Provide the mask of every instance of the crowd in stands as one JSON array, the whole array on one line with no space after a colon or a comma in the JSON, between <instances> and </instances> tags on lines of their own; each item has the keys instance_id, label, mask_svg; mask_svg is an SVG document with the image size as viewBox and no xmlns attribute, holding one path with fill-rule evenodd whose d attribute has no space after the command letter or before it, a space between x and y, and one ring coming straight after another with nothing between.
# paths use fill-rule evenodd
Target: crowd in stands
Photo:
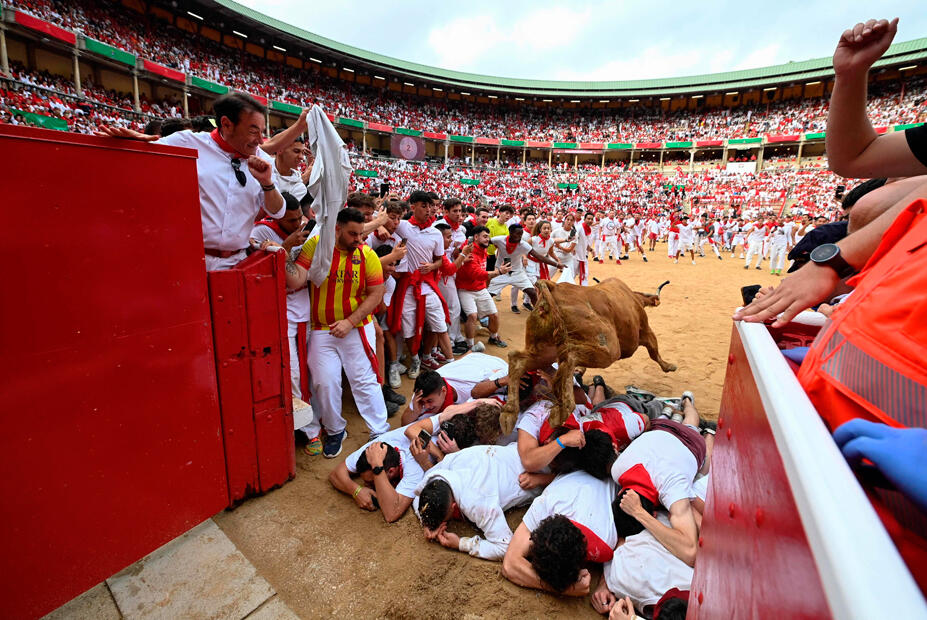
<instances>
[{"instance_id":1,"label":"crowd in stands","mask_svg":"<svg viewBox=\"0 0 927 620\"><path fill-rule=\"evenodd\" d=\"M331 113L345 117L429 131L500 138L580 142L642 142L754 137L766 134L793 134L823 131L828 109L828 100L824 97L724 108L667 113L659 107L637 107L625 109L533 109L523 104L512 107L418 97L333 79L316 72L309 73L237 51L202 36L192 36L151 14L143 16L110 0L90 4L76 0L8 0L13 7L172 68L248 92L302 106L318 104ZM877 86L868 102L868 113L877 127L922 120L926 85L921 78L906 83L903 98L900 83Z\"/></svg>"}]
</instances>

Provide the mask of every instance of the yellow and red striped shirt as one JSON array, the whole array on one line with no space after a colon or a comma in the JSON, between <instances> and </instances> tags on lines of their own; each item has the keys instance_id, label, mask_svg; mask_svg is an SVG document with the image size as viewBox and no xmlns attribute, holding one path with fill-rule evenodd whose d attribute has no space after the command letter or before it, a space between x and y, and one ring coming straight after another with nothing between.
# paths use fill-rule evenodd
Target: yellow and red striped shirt
<instances>
[{"instance_id":1,"label":"yellow and red striped shirt","mask_svg":"<svg viewBox=\"0 0 927 620\"><path fill-rule=\"evenodd\" d=\"M367 288L383 284L383 273L380 259L369 246L364 245L349 254L342 252L335 248L328 277L317 288L310 280L311 309L310 316L313 330L328 330L329 326L349 316L363 301L367 294ZM312 237L305 243L295 263L308 270L311 265L319 237ZM365 325L373 319L368 314L358 325Z\"/></svg>"}]
</instances>

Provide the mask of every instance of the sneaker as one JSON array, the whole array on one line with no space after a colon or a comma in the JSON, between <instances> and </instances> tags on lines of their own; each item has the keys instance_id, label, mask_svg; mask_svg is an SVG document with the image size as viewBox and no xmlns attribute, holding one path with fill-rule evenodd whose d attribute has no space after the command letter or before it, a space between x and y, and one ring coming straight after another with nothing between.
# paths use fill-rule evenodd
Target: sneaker
<instances>
[{"instance_id":1,"label":"sneaker","mask_svg":"<svg viewBox=\"0 0 927 620\"><path fill-rule=\"evenodd\" d=\"M523 303L523 307L528 311L533 311L533 305L528 301L526 299Z\"/></svg>"},{"instance_id":2,"label":"sneaker","mask_svg":"<svg viewBox=\"0 0 927 620\"><path fill-rule=\"evenodd\" d=\"M674 264L678 264L678 259L674 259Z\"/></svg>"},{"instance_id":3,"label":"sneaker","mask_svg":"<svg viewBox=\"0 0 927 620\"><path fill-rule=\"evenodd\" d=\"M416 379L420 374L421 362L418 356L411 357L410 366L407 373L408 378L412 379Z\"/></svg>"},{"instance_id":4,"label":"sneaker","mask_svg":"<svg viewBox=\"0 0 927 620\"><path fill-rule=\"evenodd\" d=\"M323 448L322 439L318 436L310 439L308 443L304 448L304 453L310 456L317 456L322 454Z\"/></svg>"},{"instance_id":5,"label":"sneaker","mask_svg":"<svg viewBox=\"0 0 927 620\"><path fill-rule=\"evenodd\" d=\"M469 345L464 341L459 341L454 343L452 351L455 355L461 355L467 353L470 349Z\"/></svg>"},{"instance_id":6,"label":"sneaker","mask_svg":"<svg viewBox=\"0 0 927 620\"><path fill-rule=\"evenodd\" d=\"M512 305L511 307L511 311L516 314L520 314L520 310L517 305Z\"/></svg>"},{"instance_id":7,"label":"sneaker","mask_svg":"<svg viewBox=\"0 0 927 620\"><path fill-rule=\"evenodd\" d=\"M719 254L717 258L720 260L723 260L721 256Z\"/></svg>"},{"instance_id":8,"label":"sneaker","mask_svg":"<svg viewBox=\"0 0 927 620\"><path fill-rule=\"evenodd\" d=\"M345 430L338 433L326 436L324 441L322 453L324 457L329 459L337 457L341 453L344 439L347 438L347 431Z\"/></svg>"},{"instance_id":9,"label":"sneaker","mask_svg":"<svg viewBox=\"0 0 927 620\"><path fill-rule=\"evenodd\" d=\"M621 265L621 260L617 260L615 261L617 265Z\"/></svg>"},{"instance_id":10,"label":"sneaker","mask_svg":"<svg viewBox=\"0 0 927 620\"><path fill-rule=\"evenodd\" d=\"M745 265L744 268L745 270L749 269L749 266Z\"/></svg>"},{"instance_id":11,"label":"sneaker","mask_svg":"<svg viewBox=\"0 0 927 620\"><path fill-rule=\"evenodd\" d=\"M716 435L717 427L717 423L714 421L704 419L700 419L699 427L702 435Z\"/></svg>"},{"instance_id":12,"label":"sneaker","mask_svg":"<svg viewBox=\"0 0 927 620\"><path fill-rule=\"evenodd\" d=\"M422 359L421 363L421 367L423 367L429 370L437 370L443 365L432 357Z\"/></svg>"},{"instance_id":13,"label":"sneaker","mask_svg":"<svg viewBox=\"0 0 927 620\"><path fill-rule=\"evenodd\" d=\"M695 260L692 260L692 265L696 265L697 264Z\"/></svg>"},{"instance_id":14,"label":"sneaker","mask_svg":"<svg viewBox=\"0 0 927 620\"><path fill-rule=\"evenodd\" d=\"M406 398L400 394L396 393L390 386L383 386L382 390L385 401L394 403L398 405L402 405L406 403Z\"/></svg>"},{"instance_id":15,"label":"sneaker","mask_svg":"<svg viewBox=\"0 0 927 620\"><path fill-rule=\"evenodd\" d=\"M398 363L393 363L389 365L388 378L388 387L395 389L401 387L401 380Z\"/></svg>"},{"instance_id":16,"label":"sneaker","mask_svg":"<svg viewBox=\"0 0 927 620\"><path fill-rule=\"evenodd\" d=\"M499 338L495 338L490 336L488 343L497 347L501 348L505 348L509 345Z\"/></svg>"},{"instance_id":17,"label":"sneaker","mask_svg":"<svg viewBox=\"0 0 927 620\"><path fill-rule=\"evenodd\" d=\"M400 375L405 374L407 373L408 369L409 368L400 362L395 362L395 364L397 368Z\"/></svg>"},{"instance_id":18,"label":"sneaker","mask_svg":"<svg viewBox=\"0 0 927 620\"><path fill-rule=\"evenodd\" d=\"M694 393L690 391L686 390L688 391L684 391L680 399L680 402L684 402L687 398L694 406Z\"/></svg>"},{"instance_id":19,"label":"sneaker","mask_svg":"<svg viewBox=\"0 0 927 620\"><path fill-rule=\"evenodd\" d=\"M762 267L758 265L754 268L757 270L762 270Z\"/></svg>"},{"instance_id":20,"label":"sneaker","mask_svg":"<svg viewBox=\"0 0 927 620\"><path fill-rule=\"evenodd\" d=\"M644 262L648 262L648 260L646 256L643 256L642 259Z\"/></svg>"},{"instance_id":21,"label":"sneaker","mask_svg":"<svg viewBox=\"0 0 927 620\"><path fill-rule=\"evenodd\" d=\"M481 352L485 351L485 345L480 341L478 341L469 349L473 352Z\"/></svg>"},{"instance_id":22,"label":"sneaker","mask_svg":"<svg viewBox=\"0 0 927 620\"><path fill-rule=\"evenodd\" d=\"M399 405L394 402L389 401L385 399L385 405L387 413L388 418L392 417L398 413L400 409L400 405Z\"/></svg>"},{"instance_id":23,"label":"sneaker","mask_svg":"<svg viewBox=\"0 0 927 620\"><path fill-rule=\"evenodd\" d=\"M432 353L432 357L437 361L442 363L446 363L450 360L439 350L437 350Z\"/></svg>"}]
</instances>

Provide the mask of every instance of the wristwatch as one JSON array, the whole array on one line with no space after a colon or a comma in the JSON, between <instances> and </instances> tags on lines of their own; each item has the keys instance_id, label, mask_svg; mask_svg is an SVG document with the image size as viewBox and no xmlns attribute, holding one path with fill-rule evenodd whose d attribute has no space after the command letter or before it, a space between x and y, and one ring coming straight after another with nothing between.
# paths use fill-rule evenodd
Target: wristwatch
<instances>
[{"instance_id":1,"label":"wristwatch","mask_svg":"<svg viewBox=\"0 0 927 620\"><path fill-rule=\"evenodd\" d=\"M377 466L372 468L372 472L374 476L381 474L384 470L385 469L381 466Z\"/></svg>"},{"instance_id":2,"label":"wristwatch","mask_svg":"<svg viewBox=\"0 0 927 620\"><path fill-rule=\"evenodd\" d=\"M844 279L855 274L856 270L841 256L841 250L839 246L833 243L828 243L817 246L810 254L810 260L819 265L828 267L834 270L841 279Z\"/></svg>"}]
</instances>

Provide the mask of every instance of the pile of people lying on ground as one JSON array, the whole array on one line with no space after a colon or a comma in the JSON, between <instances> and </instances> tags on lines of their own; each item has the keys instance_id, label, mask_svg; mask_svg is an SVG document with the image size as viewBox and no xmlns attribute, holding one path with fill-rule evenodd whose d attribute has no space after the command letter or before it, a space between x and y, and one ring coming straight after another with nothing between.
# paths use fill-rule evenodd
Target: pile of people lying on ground
<instances>
[{"instance_id":1,"label":"pile of people lying on ground","mask_svg":"<svg viewBox=\"0 0 927 620\"><path fill-rule=\"evenodd\" d=\"M513 102L511 107L420 97L326 77L313 63L311 72L237 51L203 36L195 36L170 24L154 13L142 15L112 0L90 3L73 0L10 0L10 5L69 29L175 69L240 90L300 106L320 105L330 113L355 119L427 131L508 139L571 142L622 142L679 141L751 137L767 134L794 134L824 131L829 99L822 97L741 106L736 108L666 111L661 108L593 109L526 108L525 103ZM906 84L873 84L867 113L876 125L884 126L919 121L925 98L924 82L919 79L909 79ZM127 111L133 108L125 100L121 104Z\"/></svg>"}]
</instances>

